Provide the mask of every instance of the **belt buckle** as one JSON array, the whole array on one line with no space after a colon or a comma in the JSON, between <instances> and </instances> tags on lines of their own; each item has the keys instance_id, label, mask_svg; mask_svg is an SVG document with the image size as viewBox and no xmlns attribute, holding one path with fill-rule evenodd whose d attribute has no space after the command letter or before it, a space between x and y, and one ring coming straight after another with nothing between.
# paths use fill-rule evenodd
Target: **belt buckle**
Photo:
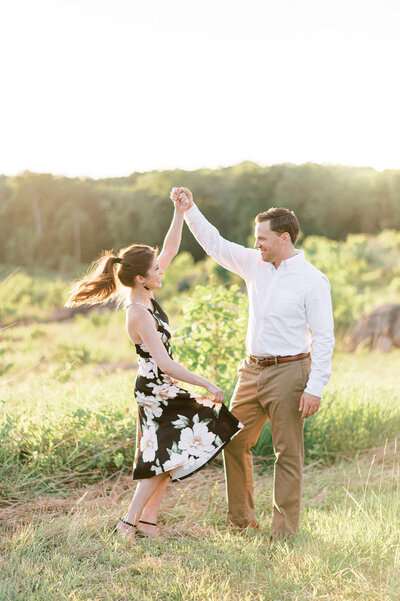
<instances>
[{"instance_id":1,"label":"belt buckle","mask_svg":"<svg viewBox=\"0 0 400 601\"><path fill-rule=\"evenodd\" d=\"M271 357L266 357L263 359L259 359L258 361L260 365L268 366L273 365L273 364L278 365L278 356L269 356Z\"/></svg>"},{"instance_id":2,"label":"belt buckle","mask_svg":"<svg viewBox=\"0 0 400 601\"><path fill-rule=\"evenodd\" d=\"M261 358L254 355L249 355L250 360L251 360L257 364L258 365L263 365L265 362L265 358L264 360Z\"/></svg>"},{"instance_id":3,"label":"belt buckle","mask_svg":"<svg viewBox=\"0 0 400 601\"><path fill-rule=\"evenodd\" d=\"M278 365L278 360L279 356L274 356L262 358L258 357L254 355L250 355L250 358L257 364L261 366L267 366L271 365L271 361L273 361L273 364Z\"/></svg>"}]
</instances>

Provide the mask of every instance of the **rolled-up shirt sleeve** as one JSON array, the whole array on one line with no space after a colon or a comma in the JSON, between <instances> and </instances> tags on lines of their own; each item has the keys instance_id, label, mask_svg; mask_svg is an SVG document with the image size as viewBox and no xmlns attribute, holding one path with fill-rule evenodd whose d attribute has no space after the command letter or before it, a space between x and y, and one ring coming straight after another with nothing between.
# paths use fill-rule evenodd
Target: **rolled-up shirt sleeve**
<instances>
[{"instance_id":1,"label":"rolled-up shirt sleeve","mask_svg":"<svg viewBox=\"0 0 400 601\"><path fill-rule=\"evenodd\" d=\"M334 335L334 327L331 296L329 280L323 274L319 274L308 292L306 296L306 313L308 326L311 332L312 342L311 369L309 379L306 386L305 391L316 396L321 397L323 388L330 378L331 372L331 360L335 342Z\"/></svg>"},{"instance_id":2,"label":"rolled-up shirt sleeve","mask_svg":"<svg viewBox=\"0 0 400 601\"><path fill-rule=\"evenodd\" d=\"M252 257L258 256L257 250L246 248L238 244L228 241L222 237L218 231L204 216L195 204L185 213L185 219L191 231L196 239L208 255L212 257L217 263L240 276L245 280L248 276Z\"/></svg>"}]
</instances>

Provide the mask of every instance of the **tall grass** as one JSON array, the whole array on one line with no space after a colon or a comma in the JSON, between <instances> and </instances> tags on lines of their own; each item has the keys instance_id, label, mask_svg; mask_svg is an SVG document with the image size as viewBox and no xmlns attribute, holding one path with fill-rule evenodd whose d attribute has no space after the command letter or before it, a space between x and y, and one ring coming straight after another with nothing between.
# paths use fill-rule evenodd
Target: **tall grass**
<instances>
[{"instance_id":1,"label":"tall grass","mask_svg":"<svg viewBox=\"0 0 400 601\"><path fill-rule=\"evenodd\" d=\"M91 482L110 476L121 468L130 469L135 449L136 411L133 395L136 356L124 330L124 313L120 312L92 314L88 317L77 316L71 322L9 327L0 333L0 400L1 404L0 429L0 496L9 502L23 499L42 492L63 494L67 488L81 481ZM339 458L379 444L400 434L399 351L384 355L361 352L350 356L338 350L334 357L332 378L324 393L321 410L305 422L305 441L306 463L329 463ZM245 303L237 285L227 289L216 286L212 295L207 288L198 286L193 296L183 304L180 327L173 337L176 356L192 370L207 376L221 385L228 402L237 378L236 368L244 353ZM270 428L266 425L254 450L267 469L274 459Z\"/></svg>"},{"instance_id":2,"label":"tall grass","mask_svg":"<svg viewBox=\"0 0 400 601\"><path fill-rule=\"evenodd\" d=\"M92 482L110 476L123 467L130 471L135 448L136 424L136 408L133 396L134 369L109 371L107 367L99 370L98 363L83 362L68 370L52 363L40 366L39 373L29 372L0 389L1 410L0 433L0 496L10 502L31 497L42 492L59 494L80 481ZM400 399L397 390L383 387L381 382L375 382L368 386L356 383L354 372L359 371L359 377L365 381L366 371L362 367L364 355L343 358L339 353L336 362L346 361L348 371L339 370L327 388L320 411L305 422L305 441L306 465L311 463L328 464L344 456L351 457L358 451L381 444L400 433ZM268 470L274 459L270 430L267 424L253 452ZM398 359L395 353L385 357L386 376L393 370Z\"/></svg>"},{"instance_id":3,"label":"tall grass","mask_svg":"<svg viewBox=\"0 0 400 601\"><path fill-rule=\"evenodd\" d=\"M238 533L225 526L225 503L222 471L214 468L169 487L161 515L161 539L124 541L112 534L112 528L124 507L128 505L132 493L129 478L86 488L64 500L50 501L38 500L5 510L8 525L0 539L0 556L2 563L0 598L9 601L52 601L56 599L82 601L243 601L398 601L400 586L400 492L399 454L394 444L351 462L341 462L322 470L314 467L305 470L302 530L296 537L271 546L268 542L272 493L271 477L255 473L256 509L262 528L254 533Z\"/></svg>"},{"instance_id":4,"label":"tall grass","mask_svg":"<svg viewBox=\"0 0 400 601\"><path fill-rule=\"evenodd\" d=\"M355 387L345 387L338 384L336 388L331 387L324 394L322 406L318 413L305 421L304 438L304 444L308 461L317 461L327 463L334 461L339 456L351 456L357 451L366 449L383 444L387 439L391 439L400 434L400 395L398 391L364 385ZM273 456L273 446L269 421L264 428L256 445L253 450L255 455L272 460Z\"/></svg>"}]
</instances>

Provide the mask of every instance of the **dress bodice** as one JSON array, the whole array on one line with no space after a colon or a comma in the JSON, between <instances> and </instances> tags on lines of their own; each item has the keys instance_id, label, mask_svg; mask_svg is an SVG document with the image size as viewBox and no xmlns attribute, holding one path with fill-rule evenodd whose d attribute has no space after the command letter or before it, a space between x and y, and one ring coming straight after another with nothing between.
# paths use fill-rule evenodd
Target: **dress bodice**
<instances>
[{"instance_id":1,"label":"dress bodice","mask_svg":"<svg viewBox=\"0 0 400 601\"><path fill-rule=\"evenodd\" d=\"M154 318L157 323L157 331L159 335L161 340L165 347L169 355L172 357L171 345L170 344L171 334L169 326L169 322L168 317L157 301L151 299L154 309L152 310L148 308L147 309ZM146 359L152 358L145 344L141 343L142 344L135 344L136 351L141 358Z\"/></svg>"}]
</instances>

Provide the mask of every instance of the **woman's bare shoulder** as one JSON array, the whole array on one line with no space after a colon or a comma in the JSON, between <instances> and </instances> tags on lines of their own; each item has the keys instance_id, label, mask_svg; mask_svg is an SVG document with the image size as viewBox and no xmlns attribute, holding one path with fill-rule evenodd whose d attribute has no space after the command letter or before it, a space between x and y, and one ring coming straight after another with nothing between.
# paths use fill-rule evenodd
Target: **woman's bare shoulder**
<instances>
[{"instance_id":1,"label":"woman's bare shoulder","mask_svg":"<svg viewBox=\"0 0 400 601\"><path fill-rule=\"evenodd\" d=\"M136 333L138 329L142 329L144 325L146 329L150 327L151 328L157 329L155 321L147 308L143 305L133 304L128 307L126 311L126 322L129 333L134 332Z\"/></svg>"}]
</instances>

